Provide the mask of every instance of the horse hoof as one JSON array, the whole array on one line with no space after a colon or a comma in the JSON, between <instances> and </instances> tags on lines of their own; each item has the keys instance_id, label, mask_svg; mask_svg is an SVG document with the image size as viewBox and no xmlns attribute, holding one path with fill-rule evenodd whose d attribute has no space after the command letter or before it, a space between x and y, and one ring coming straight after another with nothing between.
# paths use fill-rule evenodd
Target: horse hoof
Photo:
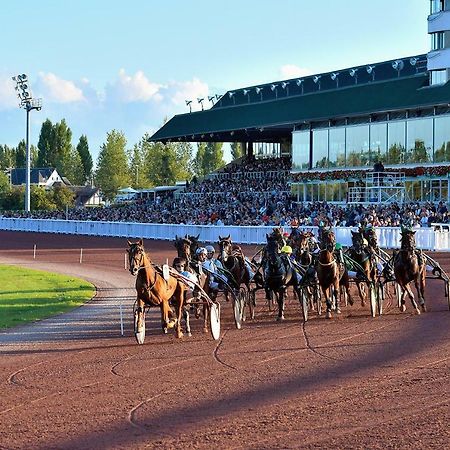
<instances>
[{"instance_id":1,"label":"horse hoof","mask_svg":"<svg viewBox=\"0 0 450 450\"><path fill-rule=\"evenodd\" d=\"M336 308L336 314L341 314L341 310L338 306L338 308Z\"/></svg>"},{"instance_id":2,"label":"horse hoof","mask_svg":"<svg viewBox=\"0 0 450 450\"><path fill-rule=\"evenodd\" d=\"M177 338L182 338L183 337L183 333L181 332L177 332Z\"/></svg>"},{"instance_id":3,"label":"horse hoof","mask_svg":"<svg viewBox=\"0 0 450 450\"><path fill-rule=\"evenodd\" d=\"M416 314L419 315L421 314L421 312L419 308L415 308Z\"/></svg>"},{"instance_id":4,"label":"horse hoof","mask_svg":"<svg viewBox=\"0 0 450 450\"><path fill-rule=\"evenodd\" d=\"M364 301L361 301L361 306L363 307L367 306L366 305Z\"/></svg>"},{"instance_id":5,"label":"horse hoof","mask_svg":"<svg viewBox=\"0 0 450 450\"><path fill-rule=\"evenodd\" d=\"M348 299L348 304L351 306L353 306L354 302L353 299L349 298Z\"/></svg>"},{"instance_id":6,"label":"horse hoof","mask_svg":"<svg viewBox=\"0 0 450 450\"><path fill-rule=\"evenodd\" d=\"M330 319L332 318L332 314L331 311L327 311L325 317L326 319Z\"/></svg>"},{"instance_id":7,"label":"horse hoof","mask_svg":"<svg viewBox=\"0 0 450 450\"><path fill-rule=\"evenodd\" d=\"M206 333L204 334L208 333L208 329L207 328L203 328L203 333Z\"/></svg>"},{"instance_id":8,"label":"horse hoof","mask_svg":"<svg viewBox=\"0 0 450 450\"><path fill-rule=\"evenodd\" d=\"M177 320L170 320L167 324L167 328L170 329L174 328L177 323ZM167 331L166 332L167 334Z\"/></svg>"},{"instance_id":9,"label":"horse hoof","mask_svg":"<svg viewBox=\"0 0 450 450\"><path fill-rule=\"evenodd\" d=\"M285 320L284 316L277 316L277 319L275 320L280 321L284 321Z\"/></svg>"},{"instance_id":10,"label":"horse hoof","mask_svg":"<svg viewBox=\"0 0 450 450\"><path fill-rule=\"evenodd\" d=\"M162 332L163 330L163 334L167 334L168 333L168 329L167 328L163 328Z\"/></svg>"},{"instance_id":11,"label":"horse hoof","mask_svg":"<svg viewBox=\"0 0 450 450\"><path fill-rule=\"evenodd\" d=\"M422 303L421 308L422 308L422 312L427 312L427 309L424 303L423 305Z\"/></svg>"},{"instance_id":12,"label":"horse hoof","mask_svg":"<svg viewBox=\"0 0 450 450\"><path fill-rule=\"evenodd\" d=\"M400 311L403 312L407 311L406 310L406 307L403 303L400 307Z\"/></svg>"},{"instance_id":13,"label":"horse hoof","mask_svg":"<svg viewBox=\"0 0 450 450\"><path fill-rule=\"evenodd\" d=\"M192 337L192 333L190 332L188 332L187 335L188 337Z\"/></svg>"}]
</instances>

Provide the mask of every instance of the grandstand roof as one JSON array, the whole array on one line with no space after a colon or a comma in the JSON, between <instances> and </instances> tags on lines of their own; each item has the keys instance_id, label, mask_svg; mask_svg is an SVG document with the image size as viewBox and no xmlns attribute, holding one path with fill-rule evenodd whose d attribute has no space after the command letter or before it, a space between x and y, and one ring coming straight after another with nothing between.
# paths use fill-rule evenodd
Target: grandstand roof
<instances>
[{"instance_id":1,"label":"grandstand roof","mask_svg":"<svg viewBox=\"0 0 450 450\"><path fill-rule=\"evenodd\" d=\"M344 69L335 72L336 77L332 78L332 73L313 75L297 79L286 80L258 86L261 90L257 92L255 86L228 92L209 110L176 115L151 137L150 141L165 141L174 140L200 142L222 142L253 141L278 142L288 137L295 127L305 123L407 109L416 109L443 104L447 105L450 100L450 83L440 86L429 87L429 75L426 69L426 55L419 55L414 57L402 58L402 70L395 70L391 61L353 68L355 72L351 75L352 69Z\"/></svg>"}]
</instances>

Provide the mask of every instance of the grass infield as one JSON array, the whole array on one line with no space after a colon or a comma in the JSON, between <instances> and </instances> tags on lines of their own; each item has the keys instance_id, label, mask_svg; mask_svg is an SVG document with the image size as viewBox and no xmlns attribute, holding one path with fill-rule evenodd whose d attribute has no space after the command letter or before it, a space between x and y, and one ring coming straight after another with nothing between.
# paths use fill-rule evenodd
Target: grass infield
<instances>
[{"instance_id":1,"label":"grass infield","mask_svg":"<svg viewBox=\"0 0 450 450\"><path fill-rule=\"evenodd\" d=\"M8 328L45 318L70 310L82 304L93 297L95 290L93 285L81 279L42 271L27 269L15 266L0 265L0 328Z\"/></svg>"}]
</instances>

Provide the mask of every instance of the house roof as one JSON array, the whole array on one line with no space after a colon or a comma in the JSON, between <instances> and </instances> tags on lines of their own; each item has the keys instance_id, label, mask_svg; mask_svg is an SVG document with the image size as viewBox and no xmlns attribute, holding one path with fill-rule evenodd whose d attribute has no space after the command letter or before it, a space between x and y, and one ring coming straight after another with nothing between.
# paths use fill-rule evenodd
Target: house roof
<instances>
[{"instance_id":1,"label":"house roof","mask_svg":"<svg viewBox=\"0 0 450 450\"><path fill-rule=\"evenodd\" d=\"M45 184L50 176L51 176L56 169L54 168L34 168L30 170L30 184ZM14 168L10 170L11 182L12 185L19 185L26 184L26 168Z\"/></svg>"},{"instance_id":2,"label":"house roof","mask_svg":"<svg viewBox=\"0 0 450 450\"><path fill-rule=\"evenodd\" d=\"M163 141L174 140L200 142L220 142L253 141L278 142L282 139L288 137L295 127L305 123L413 108L415 109L449 103L450 95L450 83L439 86L429 87L429 75L426 69L426 55L419 55L415 57L404 58L402 71L394 70L392 61L375 64L370 75L367 66L355 68L360 78L351 77L349 68L338 72L334 82L330 73L303 78L303 90L292 80L272 83L281 94L274 93L269 85L261 85L271 96L262 101L255 97L256 92L254 86L237 91L229 91L211 109L175 116L151 137L149 141ZM291 89L288 95L280 89L281 83L288 83ZM313 77L318 77L321 84L319 91ZM245 100L244 91L253 92L252 97L247 93L248 100Z\"/></svg>"}]
</instances>

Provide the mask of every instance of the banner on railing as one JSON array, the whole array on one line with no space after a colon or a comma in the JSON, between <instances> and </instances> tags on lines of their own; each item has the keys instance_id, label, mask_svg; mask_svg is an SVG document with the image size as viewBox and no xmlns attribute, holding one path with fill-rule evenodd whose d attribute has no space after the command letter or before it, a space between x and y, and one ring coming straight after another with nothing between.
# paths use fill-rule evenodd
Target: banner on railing
<instances>
[{"instance_id":1,"label":"banner on railing","mask_svg":"<svg viewBox=\"0 0 450 450\"><path fill-rule=\"evenodd\" d=\"M220 236L230 236L233 242L244 244L262 244L266 242L266 235L273 230L273 226L244 226L183 225L167 224L129 223L124 222L76 221L44 219L0 218L0 230L36 232L85 235L151 239L160 240L174 240L175 236L194 235L200 235L200 241L213 243L217 242ZM424 250L443 251L450 251L450 232L448 228L442 227L435 227L431 228L417 228L416 233L417 247ZM400 248L400 227L375 227L380 247L389 249ZM351 231L357 229L354 227L334 227L337 242L345 246L351 245ZM318 227L299 227L300 229L311 230L317 235ZM286 227L286 231L290 232L290 227Z\"/></svg>"}]
</instances>

